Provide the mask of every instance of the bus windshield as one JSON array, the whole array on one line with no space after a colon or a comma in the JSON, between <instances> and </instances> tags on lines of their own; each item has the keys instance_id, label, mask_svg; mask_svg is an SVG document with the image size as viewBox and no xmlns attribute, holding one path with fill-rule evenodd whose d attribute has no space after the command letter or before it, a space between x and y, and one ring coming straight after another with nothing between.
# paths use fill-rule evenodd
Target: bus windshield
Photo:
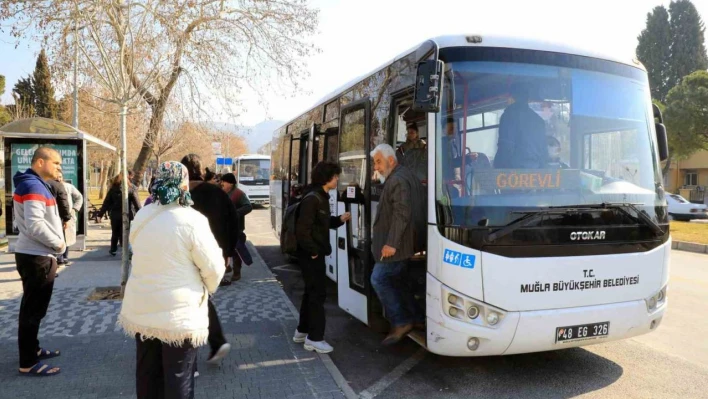
<instances>
[{"instance_id":1,"label":"bus windshield","mask_svg":"<svg viewBox=\"0 0 708 399\"><path fill-rule=\"evenodd\" d=\"M655 154L654 123L646 74L639 69L608 61L570 56L566 58L585 58L584 62L570 62L571 66L592 64L589 69L517 62L458 61L445 63L442 111L436 117L436 206L439 224L464 227L504 226L518 219L522 213L544 208L618 203L631 204L658 222L656 208L665 206L657 158Z\"/></svg>"},{"instance_id":2,"label":"bus windshield","mask_svg":"<svg viewBox=\"0 0 708 399\"><path fill-rule=\"evenodd\" d=\"M267 159L241 159L239 162L239 183L248 185L249 184L263 183L269 181L271 161Z\"/></svg>"}]
</instances>

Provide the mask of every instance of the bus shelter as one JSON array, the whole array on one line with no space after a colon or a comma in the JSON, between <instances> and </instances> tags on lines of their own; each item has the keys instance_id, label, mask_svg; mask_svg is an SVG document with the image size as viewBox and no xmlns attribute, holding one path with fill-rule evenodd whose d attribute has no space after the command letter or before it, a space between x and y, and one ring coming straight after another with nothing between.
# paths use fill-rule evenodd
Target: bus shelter
<instances>
[{"instance_id":1,"label":"bus shelter","mask_svg":"<svg viewBox=\"0 0 708 399\"><path fill-rule=\"evenodd\" d=\"M19 233L14 223L13 202L14 185L12 177L19 171L24 171L31 166L31 159L36 149L41 146L47 146L55 149L62 155L62 167L64 179L72 183L83 194L84 204L77 218L76 243L69 248L76 250L85 250L88 227L88 153L95 151L108 151L115 153L117 148L83 131L57 120L36 117L18 120L0 127L0 144L2 148L4 167L1 172L3 176L0 182L0 189L4 191L4 205L0 230L4 230L10 252L14 252L14 245Z\"/></svg>"}]
</instances>

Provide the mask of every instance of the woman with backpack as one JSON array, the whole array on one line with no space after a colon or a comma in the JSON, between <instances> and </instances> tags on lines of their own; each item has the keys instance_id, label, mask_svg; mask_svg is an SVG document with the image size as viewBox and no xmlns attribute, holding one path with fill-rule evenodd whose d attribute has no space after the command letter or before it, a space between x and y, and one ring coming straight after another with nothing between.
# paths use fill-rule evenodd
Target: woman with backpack
<instances>
[{"instance_id":1,"label":"woman with backpack","mask_svg":"<svg viewBox=\"0 0 708 399\"><path fill-rule=\"evenodd\" d=\"M312 169L312 183L309 191L302 199L298 206L295 225L295 235L297 243L297 256L302 272L305 283L305 291L301 302L299 323L292 340L297 343L303 343L306 350L321 353L328 353L333 351L333 347L324 340L325 322L325 314L324 305L326 298L326 266L324 257L330 255L332 251L329 235L329 229L338 227L350 219L351 215L347 212L338 217L331 216L329 205L329 191L337 188L339 175L342 169L336 164L328 162L320 162Z\"/></svg>"}]
</instances>

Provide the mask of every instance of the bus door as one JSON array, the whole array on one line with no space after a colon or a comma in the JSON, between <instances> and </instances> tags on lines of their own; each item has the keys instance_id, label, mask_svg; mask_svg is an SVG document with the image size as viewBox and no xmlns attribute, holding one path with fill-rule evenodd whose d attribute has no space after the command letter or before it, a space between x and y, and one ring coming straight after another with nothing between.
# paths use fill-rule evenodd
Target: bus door
<instances>
[{"instance_id":1,"label":"bus door","mask_svg":"<svg viewBox=\"0 0 708 399\"><path fill-rule=\"evenodd\" d=\"M332 162L336 163L338 155L337 151L338 143L338 135L339 129L336 127L328 129L323 132L319 132L313 124L312 135L313 139L312 144L311 169L318 163L324 161ZM333 281L337 283L337 229L330 229L330 244L333 251L331 254L325 257L326 271L327 276ZM337 211L337 188L329 192L329 199L330 214L335 215L339 214Z\"/></svg>"},{"instance_id":2,"label":"bus door","mask_svg":"<svg viewBox=\"0 0 708 399\"><path fill-rule=\"evenodd\" d=\"M298 137L290 136L290 142L288 172L289 178L284 182L283 193L283 213L287 208L294 191L298 186L301 190L307 183L307 173L308 169L307 165L308 145L308 134L300 134Z\"/></svg>"},{"instance_id":3,"label":"bus door","mask_svg":"<svg viewBox=\"0 0 708 399\"><path fill-rule=\"evenodd\" d=\"M340 115L339 149L339 163L342 169L338 187L338 214L351 211L352 219L339 228L337 235L338 299L340 307L364 323L368 324L368 298L373 292L369 278L373 265L371 251L371 211L369 177L371 172L370 149L370 103L368 99L355 102L343 108Z\"/></svg>"}]
</instances>

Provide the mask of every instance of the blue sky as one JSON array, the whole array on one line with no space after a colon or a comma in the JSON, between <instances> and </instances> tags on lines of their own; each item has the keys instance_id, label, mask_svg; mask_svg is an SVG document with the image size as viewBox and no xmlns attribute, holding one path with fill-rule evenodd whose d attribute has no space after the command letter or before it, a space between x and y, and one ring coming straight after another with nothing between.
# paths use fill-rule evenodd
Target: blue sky
<instances>
[{"instance_id":1,"label":"blue sky","mask_svg":"<svg viewBox=\"0 0 708 399\"><path fill-rule=\"evenodd\" d=\"M659 4L669 5L670 0L596 0L592 1L560 0L527 1L523 0L437 0L424 2L405 0L311 0L310 4L320 10L319 34L314 38L314 43L322 49L322 53L308 60L311 77L301 83L303 90L288 97L272 94L264 96L269 105L267 110L257 104L255 92L243 91L243 102L250 105L238 120L220 120L224 122L252 125L267 119L288 120L305 110L320 98L353 78L372 70L407 49L431 37L457 33L496 33L508 35L532 36L587 46L598 46L630 57L634 55L638 35L645 26L646 14ZM32 72L40 47L38 43L22 43L16 50L7 33L0 33L0 74L6 75L7 89L2 99L3 103L11 102L9 91L18 79ZM708 0L693 0L704 21L708 20Z\"/></svg>"}]
</instances>

